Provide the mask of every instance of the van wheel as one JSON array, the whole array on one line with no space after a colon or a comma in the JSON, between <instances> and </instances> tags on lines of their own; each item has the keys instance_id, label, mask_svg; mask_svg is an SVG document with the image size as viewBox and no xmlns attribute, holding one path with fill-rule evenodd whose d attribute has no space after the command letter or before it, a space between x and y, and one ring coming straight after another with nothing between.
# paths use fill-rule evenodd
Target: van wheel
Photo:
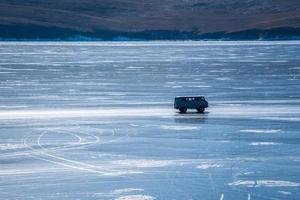
<instances>
[{"instance_id":1,"label":"van wheel","mask_svg":"<svg viewBox=\"0 0 300 200\"><path fill-rule=\"evenodd\" d=\"M180 113L186 113L187 109L188 108L181 108L179 109Z\"/></svg>"},{"instance_id":2,"label":"van wheel","mask_svg":"<svg viewBox=\"0 0 300 200\"><path fill-rule=\"evenodd\" d=\"M205 108L201 107L199 108L197 108L197 112L199 113L203 113L205 110Z\"/></svg>"}]
</instances>

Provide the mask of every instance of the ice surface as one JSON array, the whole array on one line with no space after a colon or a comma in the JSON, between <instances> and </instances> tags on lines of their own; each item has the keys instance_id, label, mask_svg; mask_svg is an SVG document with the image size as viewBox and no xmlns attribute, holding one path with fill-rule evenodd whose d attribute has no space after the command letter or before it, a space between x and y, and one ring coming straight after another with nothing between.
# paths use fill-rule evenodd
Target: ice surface
<instances>
[{"instance_id":1,"label":"ice surface","mask_svg":"<svg viewBox=\"0 0 300 200\"><path fill-rule=\"evenodd\" d=\"M103 199L134 200L171 199L244 200L259 199L297 199L300 194L300 105L300 41L265 42L254 42L38 42L0 42L0 199ZM205 95L210 104L204 115L192 110L185 114L179 114L173 107L173 100L176 95Z\"/></svg>"}]
</instances>

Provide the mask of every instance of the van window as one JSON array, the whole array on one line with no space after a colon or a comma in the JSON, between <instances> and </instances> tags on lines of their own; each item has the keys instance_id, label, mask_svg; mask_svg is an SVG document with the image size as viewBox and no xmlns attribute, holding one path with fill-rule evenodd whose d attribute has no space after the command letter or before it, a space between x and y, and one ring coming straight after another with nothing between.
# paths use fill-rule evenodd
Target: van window
<instances>
[{"instance_id":1,"label":"van window","mask_svg":"<svg viewBox=\"0 0 300 200\"><path fill-rule=\"evenodd\" d=\"M190 97L185 99L188 101L194 101L196 99L194 97Z\"/></svg>"}]
</instances>

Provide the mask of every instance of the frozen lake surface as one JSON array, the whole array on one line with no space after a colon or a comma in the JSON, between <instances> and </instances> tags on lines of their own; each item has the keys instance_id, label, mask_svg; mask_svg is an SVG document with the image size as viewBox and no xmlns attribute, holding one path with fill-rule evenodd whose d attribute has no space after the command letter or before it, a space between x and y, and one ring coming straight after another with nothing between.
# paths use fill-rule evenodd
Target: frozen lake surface
<instances>
[{"instance_id":1,"label":"frozen lake surface","mask_svg":"<svg viewBox=\"0 0 300 200\"><path fill-rule=\"evenodd\" d=\"M170 199L183 200L194 199L221 200L298 199L300 195L300 42L119 42L76 42L4 42L0 43L0 199L98 199L137 200ZM203 115L192 111L182 115L173 109L173 100L176 95L205 95L210 106Z\"/></svg>"}]
</instances>

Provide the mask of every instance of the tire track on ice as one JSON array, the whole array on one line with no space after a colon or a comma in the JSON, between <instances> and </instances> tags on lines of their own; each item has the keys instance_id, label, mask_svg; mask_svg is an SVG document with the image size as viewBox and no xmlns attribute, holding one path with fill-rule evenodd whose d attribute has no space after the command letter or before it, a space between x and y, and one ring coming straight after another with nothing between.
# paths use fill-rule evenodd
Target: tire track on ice
<instances>
[{"instance_id":1,"label":"tire track on ice","mask_svg":"<svg viewBox=\"0 0 300 200\"><path fill-rule=\"evenodd\" d=\"M81 147L85 145L90 145L99 143L100 140L98 136L92 136L96 139L92 142L83 143L83 138L79 135L75 133L71 133L71 134L79 139L75 142L70 144L71 145L66 145L52 149L50 148L44 148L42 144L41 143L42 138L47 132L48 131L43 131L38 137L36 141L38 148L32 147L35 145L30 144L30 141L28 136L23 139L23 145L32 151L32 154L28 155L31 156L37 159L56 164L65 167L95 173L102 175L115 173L114 172L116 171L101 168L97 166L83 162L73 160L65 158L61 156L54 155L54 154L48 151L52 151L56 152L64 150L71 147L76 147L76 148ZM73 150L75 148L70 148ZM69 132L67 133L70 134Z\"/></svg>"}]
</instances>

